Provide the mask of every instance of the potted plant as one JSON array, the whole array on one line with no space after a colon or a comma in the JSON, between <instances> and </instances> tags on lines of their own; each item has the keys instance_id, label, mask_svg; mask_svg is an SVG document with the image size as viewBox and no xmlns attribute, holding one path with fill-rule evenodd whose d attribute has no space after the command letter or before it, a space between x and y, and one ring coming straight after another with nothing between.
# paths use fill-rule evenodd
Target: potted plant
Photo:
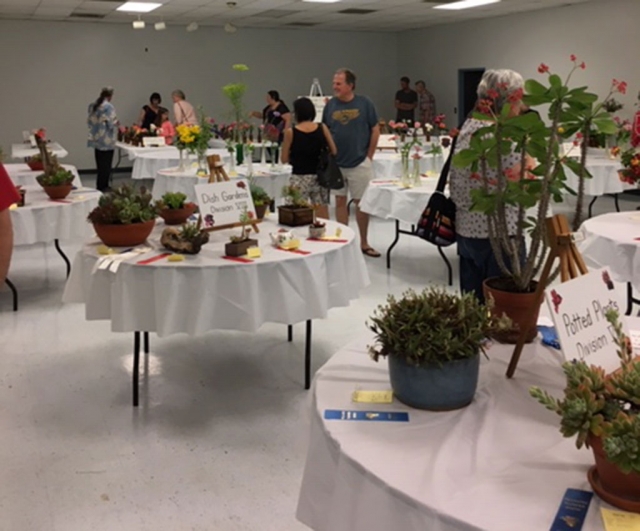
<instances>
[{"instance_id":1,"label":"potted plant","mask_svg":"<svg viewBox=\"0 0 640 531\"><path fill-rule=\"evenodd\" d=\"M209 239L209 233L201 229L201 218L199 218L197 223L186 223L179 228L173 227L168 227L163 230L161 237L161 244L166 248L174 252L188 254L198 254L204 244L208 243Z\"/></svg>"},{"instance_id":2,"label":"potted plant","mask_svg":"<svg viewBox=\"0 0 640 531\"><path fill-rule=\"evenodd\" d=\"M266 213L267 209L270 204L272 200L263 188L259 186L252 180L250 183L250 190L253 201L255 207L256 215L257 219L263 219Z\"/></svg>"},{"instance_id":3,"label":"potted plant","mask_svg":"<svg viewBox=\"0 0 640 531\"><path fill-rule=\"evenodd\" d=\"M590 176L585 169L590 128L607 134L616 132L615 124L595 95L587 91L587 87L569 88L569 81L576 70L585 67L572 55L573 67L565 82L542 63L537 71L548 76L546 85L535 80L526 80L524 92L498 93L479 103L479 111L472 116L487 123L473 134L469 148L458 151L453 159L454 166L471 169L472 177L480 181L482 186L471 191L472 209L487 215L491 246L503 277L487 279L484 284L486 296L495 299L495 311L507 314L514 322L514 331L501 339L516 343L521 328L531 330L526 341L532 341L536 334L535 325L538 307L534 309L536 278L549 249L545 222L551 199L560 202L565 191L576 193L566 185L565 168L572 170L580 178L573 230L579 226L582 215L585 177ZM511 104L522 100L527 107L548 106L549 126L534 112L511 116ZM561 143L575 135L580 151L578 160L562 152ZM503 169L503 156L513 152L518 153L519 163L516 169ZM626 84L615 80L609 94L626 91ZM509 233L509 222L515 206L517 234ZM505 101L500 113L494 111L498 99ZM527 248L523 245L525 233L530 236ZM498 178L490 178L489 169L493 169ZM526 211L536 208L533 216Z\"/></svg>"},{"instance_id":4,"label":"potted plant","mask_svg":"<svg viewBox=\"0 0 640 531\"><path fill-rule=\"evenodd\" d=\"M399 300L389 294L386 306L378 306L367 326L375 333L375 344L369 347L369 353L376 362L381 356L388 357L390 379L394 395L402 402L412 407L433 410L450 410L465 407L473 400L477 385L479 369L479 354L483 352L487 335L493 330L506 326L507 322L504 318L498 319L472 294L457 295L435 287L430 287L419 293L408 289Z\"/></svg>"},{"instance_id":5,"label":"potted plant","mask_svg":"<svg viewBox=\"0 0 640 531\"><path fill-rule=\"evenodd\" d=\"M537 387L530 388L530 394L548 409L561 416L560 431L566 437L576 437L576 447L592 448L596 465L589 470L588 479L595 492L605 501L625 510L640 512L640 453L639 449L640 429L640 360L634 359L630 339L623 333L616 310L610 310L605 316L612 326L620 360L620 369L608 376L601 367L590 365L581 360L563 363L566 382L563 399L558 399Z\"/></svg>"},{"instance_id":6,"label":"potted plant","mask_svg":"<svg viewBox=\"0 0 640 531\"><path fill-rule=\"evenodd\" d=\"M240 236L231 236L229 242L225 244L225 255L231 257L237 257L245 255L250 247L258 246L258 241L248 237L252 229L246 226L252 221L253 213L249 212L245 208L243 213L240 216L241 232Z\"/></svg>"},{"instance_id":7,"label":"potted plant","mask_svg":"<svg viewBox=\"0 0 640 531\"><path fill-rule=\"evenodd\" d=\"M621 153L620 158L623 169L618 171L619 177L621 181L629 184L636 185L640 180L640 153L633 148L629 148Z\"/></svg>"},{"instance_id":8,"label":"potted plant","mask_svg":"<svg viewBox=\"0 0 640 531\"><path fill-rule=\"evenodd\" d=\"M73 184L72 183L75 177L73 173L59 166L55 170L43 173L36 178L37 182L41 185L46 194L52 199L57 200L64 199L69 195L73 188Z\"/></svg>"},{"instance_id":9,"label":"potted plant","mask_svg":"<svg viewBox=\"0 0 640 531\"><path fill-rule=\"evenodd\" d=\"M88 216L88 221L93 224L96 233L105 245L115 247L134 246L144 243L153 229L157 213L157 209L152 200L151 194L142 186L138 192L130 185L124 184L117 188L103 195L99 200L98 206L91 211Z\"/></svg>"},{"instance_id":10,"label":"potted plant","mask_svg":"<svg viewBox=\"0 0 640 531\"><path fill-rule=\"evenodd\" d=\"M28 167L33 171L43 171L44 169L43 160L41 154L36 154L28 159L26 163L27 163ZM58 161L57 156L48 151L52 163L58 165Z\"/></svg>"},{"instance_id":11,"label":"potted plant","mask_svg":"<svg viewBox=\"0 0 640 531\"><path fill-rule=\"evenodd\" d=\"M289 226L297 226L308 225L312 223L314 218L314 210L306 200L302 196L300 189L295 186L288 185L283 187L282 194L285 201L285 205L279 206L278 211L279 224Z\"/></svg>"},{"instance_id":12,"label":"potted plant","mask_svg":"<svg viewBox=\"0 0 640 531\"><path fill-rule=\"evenodd\" d=\"M183 192L166 192L156 204L159 214L164 220L167 225L177 225L185 223L190 216L196 211L197 207L195 203L186 201L187 197Z\"/></svg>"}]
</instances>

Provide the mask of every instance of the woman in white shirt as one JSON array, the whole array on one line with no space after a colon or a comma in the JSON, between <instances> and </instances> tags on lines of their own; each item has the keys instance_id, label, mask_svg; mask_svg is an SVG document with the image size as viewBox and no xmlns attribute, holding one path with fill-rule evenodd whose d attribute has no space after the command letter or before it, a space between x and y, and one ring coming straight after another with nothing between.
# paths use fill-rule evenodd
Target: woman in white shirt
<instances>
[{"instance_id":1,"label":"woman in white shirt","mask_svg":"<svg viewBox=\"0 0 640 531\"><path fill-rule=\"evenodd\" d=\"M174 109L175 125L180 125L184 124L189 125L196 125L198 121L194 107L186 99L184 92L178 89L172 92L172 99L174 103Z\"/></svg>"}]
</instances>

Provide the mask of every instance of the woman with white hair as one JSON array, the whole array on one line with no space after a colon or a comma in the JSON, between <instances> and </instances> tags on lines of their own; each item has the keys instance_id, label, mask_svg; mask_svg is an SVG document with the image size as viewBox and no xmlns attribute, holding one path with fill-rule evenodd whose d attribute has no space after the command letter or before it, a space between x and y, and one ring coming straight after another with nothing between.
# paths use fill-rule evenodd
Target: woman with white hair
<instances>
[{"instance_id":1,"label":"woman with white hair","mask_svg":"<svg viewBox=\"0 0 640 531\"><path fill-rule=\"evenodd\" d=\"M474 293L480 301L484 301L482 284L485 279L502 275L490 243L487 217L484 213L471 211L472 200L471 191L485 186L478 175L473 173L469 167L461 168L451 168L450 175L451 197L456 206L456 236L460 266L460 291ZM524 81L520 74L511 70L488 70L484 74L478 86L476 112L487 114L491 112L499 114L507 102L511 107L510 112L512 116L521 114L524 108L522 101ZM487 126L488 122L469 117L462 126L456 142L455 153L468 148L473 134L480 129ZM519 168L520 157L518 153L513 152L503 157L502 167L513 175L520 175L514 169ZM506 211L509 234L516 235L518 207L514 206L507 206ZM497 180L497 169L488 167L487 175L489 182Z\"/></svg>"},{"instance_id":2,"label":"woman with white hair","mask_svg":"<svg viewBox=\"0 0 640 531\"><path fill-rule=\"evenodd\" d=\"M190 125L196 125L198 121L195 110L192 104L186 101L185 93L181 90L178 89L173 91L171 95L174 103L174 108L175 126L183 124Z\"/></svg>"},{"instance_id":3,"label":"woman with white hair","mask_svg":"<svg viewBox=\"0 0 640 531\"><path fill-rule=\"evenodd\" d=\"M89 104L87 124L89 129L88 146L94 148L97 171L97 190L104 191L108 189L111 175L113 158L119 124L114 106L111 102L114 91L113 87L104 87L96 101Z\"/></svg>"}]
</instances>

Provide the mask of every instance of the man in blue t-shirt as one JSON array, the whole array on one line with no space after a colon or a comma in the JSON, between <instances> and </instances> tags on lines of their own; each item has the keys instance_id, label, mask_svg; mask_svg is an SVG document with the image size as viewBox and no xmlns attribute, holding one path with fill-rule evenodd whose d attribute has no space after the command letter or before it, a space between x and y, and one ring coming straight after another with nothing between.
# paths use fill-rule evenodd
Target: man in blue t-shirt
<instances>
[{"instance_id":1,"label":"man in blue t-shirt","mask_svg":"<svg viewBox=\"0 0 640 531\"><path fill-rule=\"evenodd\" d=\"M356 218L360 235L361 250L365 255L378 258L381 254L370 246L367 239L369 215L360 210L359 203L369 183L373 178L372 159L376 149L380 133L377 114L374 105L368 98L355 94L356 75L348 69L340 69L334 74L333 83L334 97L326 105L323 114L323 121L329 128L337 147L336 160L345 180L345 188L336 191L336 218L339 223L348 224L347 194L350 194L356 205Z\"/></svg>"}]
</instances>

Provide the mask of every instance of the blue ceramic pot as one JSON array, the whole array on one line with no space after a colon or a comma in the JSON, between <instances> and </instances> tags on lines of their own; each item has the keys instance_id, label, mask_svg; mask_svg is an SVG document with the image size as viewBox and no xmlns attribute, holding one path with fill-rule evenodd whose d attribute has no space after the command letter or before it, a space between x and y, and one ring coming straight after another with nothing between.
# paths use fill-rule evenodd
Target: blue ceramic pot
<instances>
[{"instance_id":1,"label":"blue ceramic pot","mask_svg":"<svg viewBox=\"0 0 640 531\"><path fill-rule=\"evenodd\" d=\"M435 364L419 366L418 367L407 364L403 357L395 356L388 356L391 385L395 396L402 402L411 407L430 410L441 411L453 410L469 405L473 399L477 387L479 371L479 355L472 358L447 362L441 367Z\"/></svg>"}]
</instances>

